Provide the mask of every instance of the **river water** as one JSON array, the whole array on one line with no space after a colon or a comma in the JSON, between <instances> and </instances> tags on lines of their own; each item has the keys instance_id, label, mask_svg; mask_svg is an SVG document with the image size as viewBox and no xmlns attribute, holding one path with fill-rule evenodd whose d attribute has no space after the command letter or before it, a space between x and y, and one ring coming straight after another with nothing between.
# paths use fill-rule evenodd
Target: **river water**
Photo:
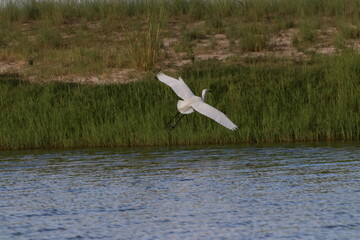
<instances>
[{"instance_id":1,"label":"river water","mask_svg":"<svg viewBox=\"0 0 360 240\"><path fill-rule=\"evenodd\" d=\"M169 147L118 149L96 149L33 151L0 151L0 239L205 239L343 239L360 239L360 143L303 144L227 146Z\"/></svg>"}]
</instances>

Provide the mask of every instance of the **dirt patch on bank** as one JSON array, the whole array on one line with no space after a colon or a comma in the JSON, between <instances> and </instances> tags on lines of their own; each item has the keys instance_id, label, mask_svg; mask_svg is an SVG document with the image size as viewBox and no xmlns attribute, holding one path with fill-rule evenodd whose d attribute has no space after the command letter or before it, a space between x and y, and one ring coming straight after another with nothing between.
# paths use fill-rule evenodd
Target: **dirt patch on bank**
<instances>
[{"instance_id":1,"label":"dirt patch on bank","mask_svg":"<svg viewBox=\"0 0 360 240\"><path fill-rule=\"evenodd\" d=\"M266 57L287 58L299 61L308 59L312 54L335 55L342 51L336 45L334 40L338 33L336 28L330 27L316 31L316 39L310 44L298 46L294 45L294 40L299 33L299 29L293 28L280 30L270 36L267 43L267 47L259 51L245 51L240 47L242 39L230 39L226 33L210 33L204 34L199 38L191 39L189 47L185 49L179 47L182 43L182 28L179 21L169 22L171 35L167 32L161 40L161 47L158 61L154 67L155 71L159 70L175 72L182 66L193 62L214 59L225 62L230 61L235 58L238 60L244 58L259 57ZM116 68L109 67L99 74L78 75L74 74L56 74L56 76L48 75L42 75L40 66L36 71L32 71L32 62L28 60L18 60L14 57L0 55L0 74L16 73L31 81L39 81L44 82L51 81L74 82L88 84L127 83L141 79L145 72L134 68L129 64L127 66ZM117 32L112 32L106 41L113 41L119 44L123 44L127 42L126 33L122 31ZM344 47L352 48L360 52L360 39L351 39L344 42ZM205 21L198 22L189 24L185 29L204 29ZM96 30L102 27L100 23L91 23L87 27L92 30ZM24 26L24 31L29 32L29 23ZM67 35L62 38L65 39L72 38L72 35ZM126 44L122 47L126 48Z\"/></svg>"}]
</instances>

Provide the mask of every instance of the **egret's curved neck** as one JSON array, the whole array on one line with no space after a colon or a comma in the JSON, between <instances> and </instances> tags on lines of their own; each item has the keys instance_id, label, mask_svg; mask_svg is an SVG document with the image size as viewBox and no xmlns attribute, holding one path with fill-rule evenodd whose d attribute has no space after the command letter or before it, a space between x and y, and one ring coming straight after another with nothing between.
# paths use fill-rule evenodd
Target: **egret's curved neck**
<instances>
[{"instance_id":1,"label":"egret's curved neck","mask_svg":"<svg viewBox=\"0 0 360 240\"><path fill-rule=\"evenodd\" d=\"M208 89L203 89L202 92L202 99L205 103L206 95L208 93Z\"/></svg>"}]
</instances>

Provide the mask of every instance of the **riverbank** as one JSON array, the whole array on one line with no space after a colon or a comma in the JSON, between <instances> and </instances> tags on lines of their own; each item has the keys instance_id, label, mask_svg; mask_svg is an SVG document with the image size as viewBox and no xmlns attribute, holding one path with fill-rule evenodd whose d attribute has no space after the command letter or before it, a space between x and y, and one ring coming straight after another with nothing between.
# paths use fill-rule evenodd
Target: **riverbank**
<instances>
[{"instance_id":1,"label":"riverbank","mask_svg":"<svg viewBox=\"0 0 360 240\"><path fill-rule=\"evenodd\" d=\"M157 145L222 144L229 143L356 140L360 140L360 56L351 50L338 56L328 57L315 57L307 64L296 64L283 59L253 59L245 64L224 64L218 60L211 60L186 66L181 69L181 75L195 93L200 94L201 89L210 87L214 92L208 96L208 103L225 112L240 128L234 132L197 113L187 116L171 133L163 126L177 112L176 105L177 97L171 89L157 80L150 74L139 81L123 84L87 85L72 83L55 83L37 84L24 81L17 75L1 75L0 88L0 133L0 149L58 148L79 147L103 147Z\"/></svg>"},{"instance_id":2,"label":"riverbank","mask_svg":"<svg viewBox=\"0 0 360 240\"><path fill-rule=\"evenodd\" d=\"M241 5L239 1L227 0L214 1L202 0L187 1L183 0L97 1L10 1L0 7L0 74L20 74L23 79L34 82L69 82L97 84L106 83L125 83L141 79L149 72L167 71L178 74L183 66L215 58L226 64L234 64L246 62L250 58L268 57L284 58L301 63L309 61L314 55L334 56L348 49L360 52L360 25L359 16L360 2L351 0L323 0L319 1L301 0L297 1L285 0L257 0L245 1Z\"/></svg>"},{"instance_id":3,"label":"riverbank","mask_svg":"<svg viewBox=\"0 0 360 240\"><path fill-rule=\"evenodd\" d=\"M360 24L359 17L360 2L349 0L294 1L286 0L252 0L241 4L237 1L224 0L216 1L195 0L85 1L9 1L0 8L0 149L134 146L151 145L176 145L261 142L360 140L360 81ZM240 127L237 131L231 132L209 119L198 114L188 115L174 131L168 132L163 126L176 112L177 97L170 88L156 80L155 76L160 70L174 77L182 76L194 92L200 94L201 89L209 88L215 91L208 98L209 103L227 114Z\"/></svg>"}]
</instances>

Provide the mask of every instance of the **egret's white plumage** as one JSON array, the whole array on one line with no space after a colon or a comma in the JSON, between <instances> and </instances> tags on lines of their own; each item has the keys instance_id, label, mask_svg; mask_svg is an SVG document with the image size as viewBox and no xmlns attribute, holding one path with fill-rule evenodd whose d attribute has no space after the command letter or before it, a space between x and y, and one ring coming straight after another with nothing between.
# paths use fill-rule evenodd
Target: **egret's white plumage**
<instances>
[{"instance_id":1,"label":"egret's white plumage","mask_svg":"<svg viewBox=\"0 0 360 240\"><path fill-rule=\"evenodd\" d=\"M178 100L177 107L180 113L185 114L189 114L196 111L214 120L225 127L229 129L234 130L238 128L225 114L213 107L206 103L205 102L206 95L209 90L205 88L202 92L202 97L195 96L188 86L186 84L181 77L178 79L173 78L164 74L165 73L159 73L157 76L158 79L172 88L175 93L183 100Z\"/></svg>"}]
</instances>

